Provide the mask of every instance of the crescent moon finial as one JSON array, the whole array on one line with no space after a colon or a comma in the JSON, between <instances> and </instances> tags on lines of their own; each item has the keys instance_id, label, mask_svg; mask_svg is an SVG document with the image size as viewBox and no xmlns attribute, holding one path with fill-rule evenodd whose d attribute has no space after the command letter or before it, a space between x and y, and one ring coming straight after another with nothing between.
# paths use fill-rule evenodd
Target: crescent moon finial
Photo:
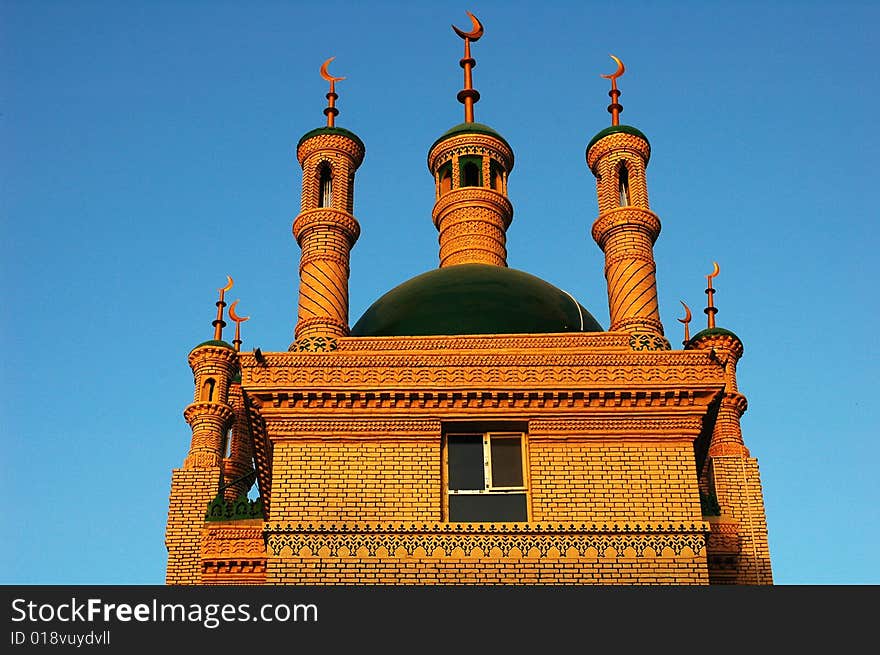
<instances>
[{"instance_id":1,"label":"crescent moon finial","mask_svg":"<svg viewBox=\"0 0 880 655\"><path fill-rule=\"evenodd\" d=\"M689 324L692 318L692 314L690 309L684 301L680 301L686 312L685 318L676 319L684 325L684 336L683 345L687 345L690 339L689 328Z\"/></svg>"},{"instance_id":2,"label":"crescent moon finial","mask_svg":"<svg viewBox=\"0 0 880 655\"><path fill-rule=\"evenodd\" d=\"M327 117L327 127L335 127L335 118L339 112L334 103L338 97L335 91L335 83L347 78L343 77L335 77L329 74L328 69L329 64L335 59L335 56L326 60L321 66L320 71L322 78L329 82L330 86L328 94L326 96L328 100L328 106L324 109L324 113Z\"/></svg>"},{"instance_id":3,"label":"crescent moon finial","mask_svg":"<svg viewBox=\"0 0 880 655\"><path fill-rule=\"evenodd\" d=\"M620 59L613 55L609 55L617 64L617 69L614 73L606 75L605 74L599 75L602 77L614 81L625 73L625 67Z\"/></svg>"},{"instance_id":4,"label":"crescent moon finial","mask_svg":"<svg viewBox=\"0 0 880 655\"><path fill-rule=\"evenodd\" d=\"M231 276L227 275L227 285L222 288L217 290L223 293L224 293L228 291L233 287L234 283L233 278L232 280Z\"/></svg>"},{"instance_id":5,"label":"crescent moon finial","mask_svg":"<svg viewBox=\"0 0 880 655\"><path fill-rule=\"evenodd\" d=\"M452 27L456 34L463 39L468 39L471 41L477 41L484 34L484 29L480 21L470 12L466 11L471 20L473 28L471 32L466 32L456 27L453 23Z\"/></svg>"},{"instance_id":6,"label":"crescent moon finial","mask_svg":"<svg viewBox=\"0 0 880 655\"><path fill-rule=\"evenodd\" d=\"M688 305L684 301L680 301L686 312L685 318L676 319L680 322L684 324L688 324L692 318L692 313ZM231 316L231 311L230 314Z\"/></svg>"},{"instance_id":7,"label":"crescent moon finial","mask_svg":"<svg viewBox=\"0 0 880 655\"><path fill-rule=\"evenodd\" d=\"M713 262L713 272L707 276L707 277L711 279L717 277L718 273L719 275L720 270L719 266L717 262Z\"/></svg>"},{"instance_id":8,"label":"crescent moon finial","mask_svg":"<svg viewBox=\"0 0 880 655\"><path fill-rule=\"evenodd\" d=\"M245 316L246 317L241 317L236 314L235 308L240 300L235 300L229 307L228 312L230 319L237 323L241 323L247 321L251 317Z\"/></svg>"},{"instance_id":9,"label":"crescent moon finial","mask_svg":"<svg viewBox=\"0 0 880 655\"><path fill-rule=\"evenodd\" d=\"M607 108L612 117L612 125L615 126L619 125L619 115L623 110L623 106L619 103L620 92L617 86L617 79L625 73L625 67L622 61L614 55L609 55L617 64L617 68L615 72L610 74L601 74L600 77L611 80L611 89L609 93L612 101Z\"/></svg>"},{"instance_id":10,"label":"crescent moon finial","mask_svg":"<svg viewBox=\"0 0 880 655\"><path fill-rule=\"evenodd\" d=\"M235 308L239 301L240 300L235 300L230 306L228 311L230 319L236 323L235 335L233 341L234 351L239 352L242 341L241 338L241 324L249 319L249 317L240 317L235 312Z\"/></svg>"},{"instance_id":11,"label":"crescent moon finial","mask_svg":"<svg viewBox=\"0 0 880 655\"><path fill-rule=\"evenodd\" d=\"M322 65L320 71L322 78L329 82L333 83L339 81L345 80L345 77L335 77L330 75L328 71L328 67L331 62L335 59L335 55L326 60Z\"/></svg>"}]
</instances>

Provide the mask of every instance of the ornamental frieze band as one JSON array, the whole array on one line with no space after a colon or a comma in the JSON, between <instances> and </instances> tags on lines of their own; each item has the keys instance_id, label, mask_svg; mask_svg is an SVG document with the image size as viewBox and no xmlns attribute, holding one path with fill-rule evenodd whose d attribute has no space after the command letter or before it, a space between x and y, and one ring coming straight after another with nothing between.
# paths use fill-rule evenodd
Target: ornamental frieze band
<instances>
[{"instance_id":1,"label":"ornamental frieze band","mask_svg":"<svg viewBox=\"0 0 880 655\"><path fill-rule=\"evenodd\" d=\"M266 525L264 531L269 557L317 557L319 552L328 557L450 557L457 551L469 558L511 557L516 558L538 557L543 558L568 557L608 557L612 548L616 557L624 557L630 548L635 557L661 557L669 550L676 556L685 555L688 549L693 556L701 555L705 547L709 524L701 523L688 525L627 525L623 526L520 524L495 525L473 524L469 525L430 524L402 526L339 526Z\"/></svg>"},{"instance_id":2,"label":"ornamental frieze band","mask_svg":"<svg viewBox=\"0 0 880 655\"><path fill-rule=\"evenodd\" d=\"M450 363L448 357L441 368L426 366L417 368L396 366L348 367L332 361L337 355L326 355L322 366L309 367L243 368L243 384L255 386L294 385L302 387L313 386L330 386L340 384L359 385L436 385L441 386L475 384L545 384L558 387L560 383L573 384L607 383L618 384L655 383L659 382L699 383L703 385L723 385L723 374L717 366L704 366L675 368L639 366L614 367L568 366L525 367L518 366L483 368L464 368L465 364Z\"/></svg>"}]
</instances>

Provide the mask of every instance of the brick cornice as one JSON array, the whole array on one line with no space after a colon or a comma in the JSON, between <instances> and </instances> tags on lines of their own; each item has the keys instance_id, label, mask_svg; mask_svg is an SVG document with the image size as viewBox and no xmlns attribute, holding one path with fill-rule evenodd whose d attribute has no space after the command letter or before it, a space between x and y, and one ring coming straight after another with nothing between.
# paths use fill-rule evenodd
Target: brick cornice
<instances>
[{"instance_id":1,"label":"brick cornice","mask_svg":"<svg viewBox=\"0 0 880 655\"><path fill-rule=\"evenodd\" d=\"M490 135L473 133L465 133L460 135L444 139L435 145L429 153L427 162L429 170L433 172L442 163L446 160L451 160L454 155L485 154L492 154L501 159L502 164L509 173L514 167L514 156L512 150L501 140Z\"/></svg>"},{"instance_id":2,"label":"brick cornice","mask_svg":"<svg viewBox=\"0 0 880 655\"><path fill-rule=\"evenodd\" d=\"M292 229L293 234L298 243L302 244L302 239L308 230L316 229L337 230L345 235L351 246L356 242L360 234L360 227L358 221L349 212L334 208L326 207L308 209L300 213L293 222Z\"/></svg>"},{"instance_id":3,"label":"brick cornice","mask_svg":"<svg viewBox=\"0 0 880 655\"><path fill-rule=\"evenodd\" d=\"M661 223L659 217L648 209L635 206L624 206L615 208L604 212L594 221L592 228L592 235L597 244L604 250L609 239L620 232L633 230L638 231L648 236L653 244L661 232Z\"/></svg>"},{"instance_id":4,"label":"brick cornice","mask_svg":"<svg viewBox=\"0 0 880 655\"><path fill-rule=\"evenodd\" d=\"M215 402L197 402L191 404L184 409L184 417L188 424L192 426L195 422L200 420L213 421L224 425L232 419L234 412L228 405Z\"/></svg>"}]
</instances>

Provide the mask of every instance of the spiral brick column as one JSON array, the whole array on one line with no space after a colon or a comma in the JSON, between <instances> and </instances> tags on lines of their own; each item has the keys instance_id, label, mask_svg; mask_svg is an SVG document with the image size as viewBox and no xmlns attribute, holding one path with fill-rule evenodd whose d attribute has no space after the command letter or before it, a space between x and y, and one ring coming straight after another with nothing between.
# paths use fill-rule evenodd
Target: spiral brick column
<instances>
[{"instance_id":1,"label":"spiral brick column","mask_svg":"<svg viewBox=\"0 0 880 655\"><path fill-rule=\"evenodd\" d=\"M297 149L297 158L303 170L302 209L293 224L293 234L302 250L299 269L298 317L291 349L297 349L296 342L314 337L329 337L346 336L349 332L348 316L349 306L348 288L350 251L360 234L359 224L352 214L355 172L363 160L365 149L358 136L342 128L326 127L309 132L301 139ZM322 197L322 175L329 178L329 186Z\"/></svg>"},{"instance_id":2,"label":"spiral brick column","mask_svg":"<svg viewBox=\"0 0 880 655\"><path fill-rule=\"evenodd\" d=\"M650 144L634 127L622 132L611 129L608 133L591 143L587 151L587 163L597 180L599 215L592 227L592 236L605 255L605 274L608 290L610 330L647 333L663 335L663 328L659 314L653 245L660 233L660 219L649 209L645 170L650 154ZM626 194L621 189L621 177L626 174Z\"/></svg>"}]
</instances>

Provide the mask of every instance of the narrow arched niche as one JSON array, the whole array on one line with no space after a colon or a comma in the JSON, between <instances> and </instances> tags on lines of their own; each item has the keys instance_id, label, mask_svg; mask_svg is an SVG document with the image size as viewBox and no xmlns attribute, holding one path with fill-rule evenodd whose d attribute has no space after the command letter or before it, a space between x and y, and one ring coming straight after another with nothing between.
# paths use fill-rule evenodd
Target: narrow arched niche
<instances>
[{"instance_id":1,"label":"narrow arched niche","mask_svg":"<svg viewBox=\"0 0 880 655\"><path fill-rule=\"evenodd\" d=\"M617 173L618 185L618 202L620 206L629 206L631 203L631 199L629 175L629 170L625 161L621 161L618 165Z\"/></svg>"},{"instance_id":2,"label":"narrow arched niche","mask_svg":"<svg viewBox=\"0 0 880 655\"><path fill-rule=\"evenodd\" d=\"M216 381L212 378L207 378L202 386L201 401L211 402L214 400L214 396L216 387Z\"/></svg>"},{"instance_id":3,"label":"narrow arched niche","mask_svg":"<svg viewBox=\"0 0 880 655\"><path fill-rule=\"evenodd\" d=\"M460 172L461 176L460 187L477 187L482 186L482 159L479 157L462 157L460 160Z\"/></svg>"},{"instance_id":4,"label":"narrow arched niche","mask_svg":"<svg viewBox=\"0 0 880 655\"><path fill-rule=\"evenodd\" d=\"M448 192L452 189L452 166L450 161L440 167L438 172L439 182L439 193L441 196Z\"/></svg>"},{"instance_id":5,"label":"narrow arched niche","mask_svg":"<svg viewBox=\"0 0 880 655\"><path fill-rule=\"evenodd\" d=\"M332 169L328 163L324 162L319 166L318 173L319 190L318 207L332 207L333 188Z\"/></svg>"},{"instance_id":6,"label":"narrow arched niche","mask_svg":"<svg viewBox=\"0 0 880 655\"><path fill-rule=\"evenodd\" d=\"M491 159L489 168L490 178L490 188L499 192L503 192L503 169L499 163Z\"/></svg>"}]
</instances>

